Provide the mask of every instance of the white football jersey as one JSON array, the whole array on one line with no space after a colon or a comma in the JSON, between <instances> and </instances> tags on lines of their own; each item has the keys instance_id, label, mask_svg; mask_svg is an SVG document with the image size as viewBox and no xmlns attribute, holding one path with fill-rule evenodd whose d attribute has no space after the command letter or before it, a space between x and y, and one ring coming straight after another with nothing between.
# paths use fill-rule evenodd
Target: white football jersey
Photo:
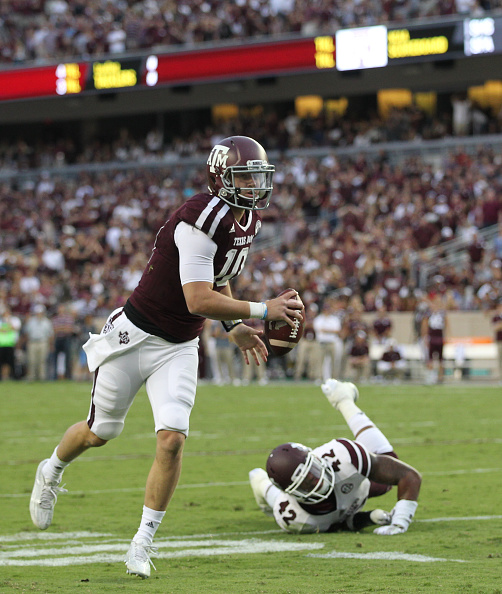
<instances>
[{"instance_id":1,"label":"white football jersey","mask_svg":"<svg viewBox=\"0 0 502 594\"><path fill-rule=\"evenodd\" d=\"M278 496L275 502L273 512L275 520L282 530L292 533L304 533L327 532L333 524L338 524L343 522L362 508L366 502L369 492L370 482L368 478L371 468L371 459L368 450L358 442L345 439L334 439L314 449L314 453L330 461L335 474L335 489L327 501L315 505L300 504L295 498L285 493Z\"/></svg>"}]
</instances>

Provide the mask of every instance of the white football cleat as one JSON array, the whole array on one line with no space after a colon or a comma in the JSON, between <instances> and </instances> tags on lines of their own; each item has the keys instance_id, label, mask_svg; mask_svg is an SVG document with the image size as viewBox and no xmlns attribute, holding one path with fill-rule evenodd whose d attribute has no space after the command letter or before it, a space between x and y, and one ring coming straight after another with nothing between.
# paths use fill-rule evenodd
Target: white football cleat
<instances>
[{"instance_id":1,"label":"white football cleat","mask_svg":"<svg viewBox=\"0 0 502 594\"><path fill-rule=\"evenodd\" d=\"M267 502L265 496L266 491L271 484L272 484L265 470L261 468L255 468L249 472L249 479L252 490L257 504L263 513L270 516L273 516L273 510Z\"/></svg>"},{"instance_id":2,"label":"white football cleat","mask_svg":"<svg viewBox=\"0 0 502 594\"><path fill-rule=\"evenodd\" d=\"M58 493L66 493L67 490L59 486L59 482L50 482L46 480L42 472L43 468L49 459L45 459L39 465L37 469L34 486L32 492L30 502L30 512L32 520L35 526L42 530L46 529L52 524L53 515Z\"/></svg>"},{"instance_id":3,"label":"white football cleat","mask_svg":"<svg viewBox=\"0 0 502 594\"><path fill-rule=\"evenodd\" d=\"M355 403L360 395L357 388L352 382L344 382L331 378L322 384L321 388L330 403L334 408L338 408L338 404L343 400L351 399Z\"/></svg>"},{"instance_id":4,"label":"white football cleat","mask_svg":"<svg viewBox=\"0 0 502 594\"><path fill-rule=\"evenodd\" d=\"M127 570L126 573L139 576L143 579L149 578L151 572L150 565L156 570L155 566L151 560L150 555L156 555L158 550L150 544L145 539L138 539L132 541L126 556L125 561Z\"/></svg>"}]
</instances>

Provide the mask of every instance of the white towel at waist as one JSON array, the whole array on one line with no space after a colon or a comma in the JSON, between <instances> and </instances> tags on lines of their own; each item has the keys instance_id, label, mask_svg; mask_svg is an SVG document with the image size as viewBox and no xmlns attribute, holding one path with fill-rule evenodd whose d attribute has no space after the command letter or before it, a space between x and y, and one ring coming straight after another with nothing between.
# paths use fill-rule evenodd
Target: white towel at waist
<instances>
[{"instance_id":1,"label":"white towel at waist","mask_svg":"<svg viewBox=\"0 0 502 594\"><path fill-rule=\"evenodd\" d=\"M114 358L135 347L142 342L147 339L150 335L137 327L131 322L123 312L123 308L118 308L111 313L100 334L95 334L89 333L90 338L82 347L86 353L89 370L93 372L102 364Z\"/></svg>"}]
</instances>

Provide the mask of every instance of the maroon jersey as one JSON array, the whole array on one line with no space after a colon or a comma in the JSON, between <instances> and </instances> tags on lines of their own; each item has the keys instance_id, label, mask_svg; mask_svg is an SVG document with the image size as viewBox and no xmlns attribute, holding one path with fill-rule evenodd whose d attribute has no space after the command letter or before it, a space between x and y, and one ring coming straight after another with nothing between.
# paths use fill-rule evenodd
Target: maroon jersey
<instances>
[{"instance_id":1,"label":"maroon jersey","mask_svg":"<svg viewBox=\"0 0 502 594\"><path fill-rule=\"evenodd\" d=\"M213 260L214 275L214 289L221 291L228 281L235 277L242 271L250 246L261 226L261 218L256 211L246 210L240 223L237 222L229 205L216 196L201 193L194 196L177 209L161 228L157 234L153 250L139 283L126 304L125 311L131 321L146 331L176 343L191 340L201 334L205 318L190 313L185 302L179 272L179 254L174 239L174 235L177 225L182 221L206 233L218 246Z\"/></svg>"},{"instance_id":2,"label":"maroon jersey","mask_svg":"<svg viewBox=\"0 0 502 594\"><path fill-rule=\"evenodd\" d=\"M373 323L373 328L375 335L379 338L383 337L386 334L388 334L392 327L392 322L390 318L386 317L381 317L375 319Z\"/></svg>"},{"instance_id":3,"label":"maroon jersey","mask_svg":"<svg viewBox=\"0 0 502 594\"><path fill-rule=\"evenodd\" d=\"M398 351L394 350L388 350L383 353L382 357L382 361L387 362L395 362L401 360L401 355Z\"/></svg>"},{"instance_id":4,"label":"maroon jersey","mask_svg":"<svg viewBox=\"0 0 502 594\"><path fill-rule=\"evenodd\" d=\"M350 355L354 357L359 357L369 355L369 348L367 344L354 344L351 349L350 351Z\"/></svg>"}]
</instances>

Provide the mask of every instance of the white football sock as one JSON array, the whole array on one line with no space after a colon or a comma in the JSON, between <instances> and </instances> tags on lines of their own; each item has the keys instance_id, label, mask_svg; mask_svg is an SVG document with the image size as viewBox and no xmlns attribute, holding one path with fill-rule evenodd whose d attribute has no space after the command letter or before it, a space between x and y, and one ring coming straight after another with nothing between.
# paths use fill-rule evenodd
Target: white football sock
<instances>
[{"instance_id":1,"label":"white football sock","mask_svg":"<svg viewBox=\"0 0 502 594\"><path fill-rule=\"evenodd\" d=\"M350 418L347 423L353 434L355 439L367 447L370 452L378 454L393 452L393 447L382 432L374 424L365 413L361 411Z\"/></svg>"},{"instance_id":2,"label":"white football sock","mask_svg":"<svg viewBox=\"0 0 502 594\"><path fill-rule=\"evenodd\" d=\"M61 480L64 470L71 462L64 462L58 458L57 453L58 445L54 451L52 455L48 461L43 468L42 473L44 477L48 482L59 483Z\"/></svg>"},{"instance_id":3,"label":"white football sock","mask_svg":"<svg viewBox=\"0 0 502 594\"><path fill-rule=\"evenodd\" d=\"M154 510L143 505L143 513L139 528L133 540L137 540L139 538L146 540L150 544L152 543L156 532L161 523L166 512Z\"/></svg>"},{"instance_id":4,"label":"white football sock","mask_svg":"<svg viewBox=\"0 0 502 594\"><path fill-rule=\"evenodd\" d=\"M352 399L349 398L341 400L337 405L336 408L342 415L347 423L348 423L351 418L356 414L361 412L361 410L355 403Z\"/></svg>"}]
</instances>

